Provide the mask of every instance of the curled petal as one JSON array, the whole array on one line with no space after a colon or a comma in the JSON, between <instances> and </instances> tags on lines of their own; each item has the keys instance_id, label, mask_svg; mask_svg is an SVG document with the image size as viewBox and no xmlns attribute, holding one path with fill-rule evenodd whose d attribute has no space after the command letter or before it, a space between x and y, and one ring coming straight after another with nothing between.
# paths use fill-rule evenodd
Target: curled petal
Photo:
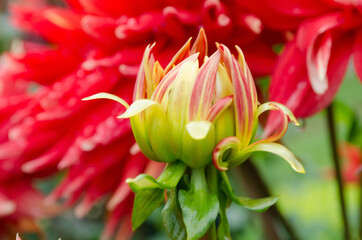
<instances>
[{"instance_id":1,"label":"curled petal","mask_svg":"<svg viewBox=\"0 0 362 240\"><path fill-rule=\"evenodd\" d=\"M227 160L232 158L236 153L240 151L241 147L241 145L240 140L236 137L228 137L219 142L215 148L213 152L213 163L216 168L221 171L226 171L229 164Z\"/></svg>"},{"instance_id":2,"label":"curled petal","mask_svg":"<svg viewBox=\"0 0 362 240\"><path fill-rule=\"evenodd\" d=\"M148 99L139 99L141 100L137 100L131 104L131 106L122 114L117 117L118 118L129 118L136 115L145 110L153 105L158 104L160 104L156 102Z\"/></svg>"},{"instance_id":3,"label":"curled petal","mask_svg":"<svg viewBox=\"0 0 362 240\"><path fill-rule=\"evenodd\" d=\"M253 144L248 147L244 150L243 149L243 154L251 153L254 152L259 151L263 151L272 153L281 157L288 162L295 171L301 173L305 173L304 167L302 165L292 152L284 146L280 144L276 143L260 143L256 144Z\"/></svg>"},{"instance_id":4,"label":"curled petal","mask_svg":"<svg viewBox=\"0 0 362 240\"><path fill-rule=\"evenodd\" d=\"M268 102L259 106L256 113L256 117L259 117L259 115L268 110L279 110L282 114L283 115L282 120L278 129L275 133L267 138L261 140L254 143L252 144L256 144L264 142L274 142L278 140L285 135L286 132L288 127L288 117L294 125L299 126L299 122L297 120L294 115L288 108L281 104L276 102Z\"/></svg>"},{"instance_id":5,"label":"curled petal","mask_svg":"<svg viewBox=\"0 0 362 240\"><path fill-rule=\"evenodd\" d=\"M84 101L99 99L107 99L115 101L119 103L125 107L125 108L129 108L129 104L121 98L115 95L107 93L101 92L88 97L81 99Z\"/></svg>"}]
</instances>

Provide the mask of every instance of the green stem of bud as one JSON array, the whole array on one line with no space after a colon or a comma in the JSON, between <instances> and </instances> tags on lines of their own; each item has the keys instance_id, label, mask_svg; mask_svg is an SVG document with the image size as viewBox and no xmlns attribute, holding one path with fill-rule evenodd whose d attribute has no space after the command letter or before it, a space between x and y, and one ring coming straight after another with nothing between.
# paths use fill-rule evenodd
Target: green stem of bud
<instances>
[{"instance_id":1,"label":"green stem of bud","mask_svg":"<svg viewBox=\"0 0 362 240\"><path fill-rule=\"evenodd\" d=\"M208 186L206 181L205 172L205 168L200 168L196 169L192 169L191 176L191 190L194 191L200 191L198 190L208 191Z\"/></svg>"}]
</instances>

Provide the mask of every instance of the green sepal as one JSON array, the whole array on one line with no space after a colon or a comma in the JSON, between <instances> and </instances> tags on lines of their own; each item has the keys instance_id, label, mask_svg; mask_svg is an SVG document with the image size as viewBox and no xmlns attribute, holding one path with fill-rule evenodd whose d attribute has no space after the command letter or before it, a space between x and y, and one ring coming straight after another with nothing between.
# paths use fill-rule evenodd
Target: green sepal
<instances>
[{"instance_id":1,"label":"green sepal","mask_svg":"<svg viewBox=\"0 0 362 240\"><path fill-rule=\"evenodd\" d=\"M176 162L168 163L163 171L160 176L156 179L149 175L145 174L139 174L136 178L132 179L127 179L126 181L129 185L133 192L137 193L138 192L145 189L157 189L155 188L164 189L172 189L176 186L183 175L186 169L186 165L179 161Z\"/></svg>"},{"instance_id":2,"label":"green sepal","mask_svg":"<svg viewBox=\"0 0 362 240\"><path fill-rule=\"evenodd\" d=\"M187 234L185 229L185 225L183 221L181 210L179 205L177 201L177 194L175 189L172 189L167 191L168 198L167 202L161 213L162 217L163 224L165 228L166 232L170 239L175 240L184 240L187 238Z\"/></svg>"},{"instance_id":3,"label":"green sepal","mask_svg":"<svg viewBox=\"0 0 362 240\"><path fill-rule=\"evenodd\" d=\"M138 192L135 197L133 209L132 214L132 229L135 230L147 219L154 210L161 206L164 202L164 191L165 190L156 188L157 189L145 189Z\"/></svg>"},{"instance_id":4,"label":"green sepal","mask_svg":"<svg viewBox=\"0 0 362 240\"><path fill-rule=\"evenodd\" d=\"M172 151L171 146L172 141L169 131L170 126L168 124L167 117L165 112L161 104L156 104L145 110L146 120L147 135L149 139L151 147L153 151L159 159L163 162L173 162L177 160L175 153Z\"/></svg>"},{"instance_id":5,"label":"green sepal","mask_svg":"<svg viewBox=\"0 0 362 240\"><path fill-rule=\"evenodd\" d=\"M276 203L279 197L280 196L273 196L264 198L254 199L249 198L245 197L239 197L235 195L233 191L227 176L226 172L220 172L223 181L222 182L222 186L226 194L233 202L246 208L252 210L260 212L265 212L268 208Z\"/></svg>"},{"instance_id":6,"label":"green sepal","mask_svg":"<svg viewBox=\"0 0 362 240\"><path fill-rule=\"evenodd\" d=\"M194 121L188 123L185 127L183 134L182 151L182 155L181 160L186 163L189 167L194 168L201 168L205 166L212 161L212 153L215 146L215 131L214 126L211 122L205 121Z\"/></svg>"},{"instance_id":7,"label":"green sepal","mask_svg":"<svg viewBox=\"0 0 362 240\"><path fill-rule=\"evenodd\" d=\"M182 210L183 220L185 224L187 235L187 240L193 240L200 239L206 233L209 228L211 224L215 222L219 209L219 202L216 194L210 193L207 188L207 185L205 177L205 172L204 168L200 169L193 169L191 174L191 187L188 191L181 189L178 194L178 198L181 209Z\"/></svg>"}]
</instances>

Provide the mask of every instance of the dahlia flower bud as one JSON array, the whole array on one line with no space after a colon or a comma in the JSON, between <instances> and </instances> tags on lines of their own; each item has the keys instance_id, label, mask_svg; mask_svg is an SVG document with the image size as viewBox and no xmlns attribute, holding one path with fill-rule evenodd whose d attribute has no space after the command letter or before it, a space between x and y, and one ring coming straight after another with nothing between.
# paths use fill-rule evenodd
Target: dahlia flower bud
<instances>
[{"instance_id":1,"label":"dahlia flower bud","mask_svg":"<svg viewBox=\"0 0 362 240\"><path fill-rule=\"evenodd\" d=\"M134 101L130 106L123 100L111 94L99 93L84 100L104 98L113 99L124 105L128 109L118 118L130 118L133 132L138 145L144 154L154 161L167 162L166 168L157 179L143 173L136 178L126 180L136 195L132 219L133 227L137 228L155 208L159 207L164 201L163 190L168 189L168 201L162 212L165 227L171 239L183 239L180 234L190 239L198 239L204 235L219 214L218 239L224 239L229 236L226 215L226 196L238 204L253 210L264 210L276 202L277 196L255 200L235 196L225 172L228 168L240 165L255 151L267 151L281 156L298 172L304 172L303 166L287 148L275 142L286 133L289 118L296 126L298 123L291 111L282 105L274 102L265 103L259 106L254 82L241 50L237 46L238 59L234 57L226 46L217 43L217 51L208 58L206 36L202 28L192 48L189 40L179 51L164 70L151 54L153 45L146 48L134 89ZM279 110L284 117L279 129L267 139L251 142L258 127L258 116L268 110Z\"/></svg>"}]
</instances>

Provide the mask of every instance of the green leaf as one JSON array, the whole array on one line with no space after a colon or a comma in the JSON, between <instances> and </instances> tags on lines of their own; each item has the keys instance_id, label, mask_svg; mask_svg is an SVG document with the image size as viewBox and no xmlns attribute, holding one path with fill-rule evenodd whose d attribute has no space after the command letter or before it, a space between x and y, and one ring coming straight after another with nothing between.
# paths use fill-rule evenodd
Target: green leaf
<instances>
[{"instance_id":1,"label":"green leaf","mask_svg":"<svg viewBox=\"0 0 362 240\"><path fill-rule=\"evenodd\" d=\"M163 204L164 200L164 191L165 190L156 188L157 189L146 189L138 192L135 197L133 210L132 215L132 226L133 230L137 229L149 216L152 212Z\"/></svg>"},{"instance_id":2,"label":"green leaf","mask_svg":"<svg viewBox=\"0 0 362 240\"><path fill-rule=\"evenodd\" d=\"M268 208L276 203L279 197L280 196L274 196L263 198L257 199L253 199L245 197L239 197L235 195L234 194L226 173L224 172L220 172L221 176L223 180L222 185L225 191L225 192L231 200L235 203L251 210L262 212L267 210Z\"/></svg>"},{"instance_id":3,"label":"green leaf","mask_svg":"<svg viewBox=\"0 0 362 240\"><path fill-rule=\"evenodd\" d=\"M165 206L162 211L162 219L167 235L173 240L185 240L187 236L186 233L185 225L183 221L181 210L178 204L176 190L173 189L168 191L168 200Z\"/></svg>"},{"instance_id":4,"label":"green leaf","mask_svg":"<svg viewBox=\"0 0 362 240\"><path fill-rule=\"evenodd\" d=\"M132 179L127 179L126 181L129 185L133 192L137 193L138 192L145 189L157 189L155 188L164 189L170 189L175 188L184 173L186 169L186 165L179 161L171 163L168 163L163 171L160 176L156 179L149 175L145 174L139 174L136 178Z\"/></svg>"},{"instance_id":5,"label":"green leaf","mask_svg":"<svg viewBox=\"0 0 362 240\"><path fill-rule=\"evenodd\" d=\"M208 193L207 190L202 189L192 192L188 192L184 190L180 190L178 195L180 205L182 210L183 219L186 227L187 235L187 240L194 240L199 239L206 233L210 226L215 220L217 216L219 208L219 204L217 196L213 194Z\"/></svg>"}]
</instances>

